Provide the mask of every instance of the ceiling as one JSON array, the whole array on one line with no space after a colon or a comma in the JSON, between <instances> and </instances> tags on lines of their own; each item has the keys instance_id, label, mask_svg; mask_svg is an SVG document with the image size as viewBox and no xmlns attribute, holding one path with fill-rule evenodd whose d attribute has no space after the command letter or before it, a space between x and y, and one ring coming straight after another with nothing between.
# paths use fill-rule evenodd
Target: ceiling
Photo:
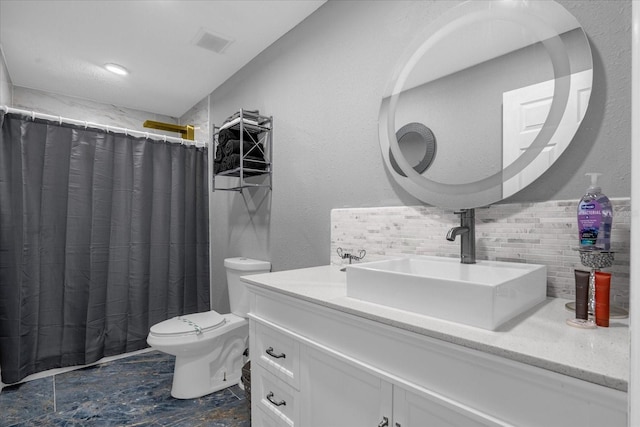
<instances>
[{"instance_id":1,"label":"ceiling","mask_svg":"<svg viewBox=\"0 0 640 427\"><path fill-rule=\"evenodd\" d=\"M12 84L19 86L175 117L181 116L269 46L321 6L327 0L197 0L150 0L110 1L100 0L42 1L0 0L0 42ZM119 76L104 69L104 63L116 63L128 68L129 76ZM219 53L211 50L220 50L217 42L232 41Z\"/></svg>"}]
</instances>

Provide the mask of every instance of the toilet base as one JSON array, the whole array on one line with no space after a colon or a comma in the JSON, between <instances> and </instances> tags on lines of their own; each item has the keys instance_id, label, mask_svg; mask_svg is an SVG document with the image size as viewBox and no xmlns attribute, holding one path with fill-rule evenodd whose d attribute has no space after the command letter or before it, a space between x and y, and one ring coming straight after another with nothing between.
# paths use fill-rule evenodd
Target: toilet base
<instances>
[{"instance_id":1,"label":"toilet base","mask_svg":"<svg viewBox=\"0 0 640 427\"><path fill-rule=\"evenodd\" d=\"M213 332L213 336L206 332L200 335L193 335L178 337L165 338L150 335L147 342L158 350L176 356L171 394L176 399L189 399L201 397L239 383L242 375L242 367L246 360L243 354L248 346L249 325L246 319L229 313L225 318L227 323Z\"/></svg>"},{"instance_id":2,"label":"toilet base","mask_svg":"<svg viewBox=\"0 0 640 427\"><path fill-rule=\"evenodd\" d=\"M245 361L243 354L248 345L248 322L243 318L239 324L216 339L209 353L202 355L187 355L179 353L176 357L171 395L178 399L188 399L197 398L240 383L242 367Z\"/></svg>"},{"instance_id":3,"label":"toilet base","mask_svg":"<svg viewBox=\"0 0 640 427\"><path fill-rule=\"evenodd\" d=\"M236 355L231 357L239 360L236 364L232 359L230 362L231 367L223 366L215 372L208 375L202 374L210 369L210 367L199 363L193 363L193 361L179 360L184 358L176 357L176 361L171 392L171 396L178 399L189 399L198 398L232 386L238 384L241 379L242 353L243 349ZM234 367L237 363L238 368Z\"/></svg>"}]
</instances>

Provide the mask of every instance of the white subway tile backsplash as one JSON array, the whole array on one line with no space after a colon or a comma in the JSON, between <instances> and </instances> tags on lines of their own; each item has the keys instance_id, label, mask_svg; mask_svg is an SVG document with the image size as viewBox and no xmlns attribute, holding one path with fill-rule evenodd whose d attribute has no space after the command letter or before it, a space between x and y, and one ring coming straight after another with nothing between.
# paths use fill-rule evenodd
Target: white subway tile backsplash
<instances>
[{"instance_id":1,"label":"white subway tile backsplash","mask_svg":"<svg viewBox=\"0 0 640 427\"><path fill-rule=\"evenodd\" d=\"M508 204L476 209L476 241L477 259L543 264L547 265L547 292L549 296L571 299L575 297L574 269L589 269L581 264L578 251L576 215L577 200L534 203ZM364 262L416 254L452 257L459 257L460 241L449 242L444 238L448 230L459 223L459 218L453 212L434 207L420 206L333 209L331 215L331 262L337 264L343 263L336 253L338 248L354 251L367 250ZM612 251L616 251L614 264L604 270L612 273L611 302L616 305L628 308L629 302L630 198L617 198L612 200L614 215L612 234Z\"/></svg>"}]
</instances>

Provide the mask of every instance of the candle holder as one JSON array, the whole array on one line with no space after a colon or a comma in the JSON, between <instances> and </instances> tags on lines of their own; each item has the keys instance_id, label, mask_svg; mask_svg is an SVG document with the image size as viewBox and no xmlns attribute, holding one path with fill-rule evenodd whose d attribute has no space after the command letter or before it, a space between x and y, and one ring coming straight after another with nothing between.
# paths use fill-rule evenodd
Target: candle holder
<instances>
[{"instance_id":1,"label":"candle holder","mask_svg":"<svg viewBox=\"0 0 640 427\"><path fill-rule=\"evenodd\" d=\"M588 313L593 316L595 312L595 272L600 270L600 269L609 267L613 264L614 258L614 252L597 250L579 250L582 265L590 268L588 303Z\"/></svg>"}]
</instances>

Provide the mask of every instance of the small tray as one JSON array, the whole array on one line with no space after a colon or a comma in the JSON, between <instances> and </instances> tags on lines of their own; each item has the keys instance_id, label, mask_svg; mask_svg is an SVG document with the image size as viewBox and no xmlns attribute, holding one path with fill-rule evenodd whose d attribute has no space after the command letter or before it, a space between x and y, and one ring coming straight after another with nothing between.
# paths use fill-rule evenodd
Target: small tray
<instances>
[{"instance_id":1,"label":"small tray","mask_svg":"<svg viewBox=\"0 0 640 427\"><path fill-rule=\"evenodd\" d=\"M626 309L614 305L610 305L610 319L623 319L629 317L629 313ZM569 302L565 304L565 308L570 311L575 312L575 302ZM594 313L588 313L592 315Z\"/></svg>"}]
</instances>

